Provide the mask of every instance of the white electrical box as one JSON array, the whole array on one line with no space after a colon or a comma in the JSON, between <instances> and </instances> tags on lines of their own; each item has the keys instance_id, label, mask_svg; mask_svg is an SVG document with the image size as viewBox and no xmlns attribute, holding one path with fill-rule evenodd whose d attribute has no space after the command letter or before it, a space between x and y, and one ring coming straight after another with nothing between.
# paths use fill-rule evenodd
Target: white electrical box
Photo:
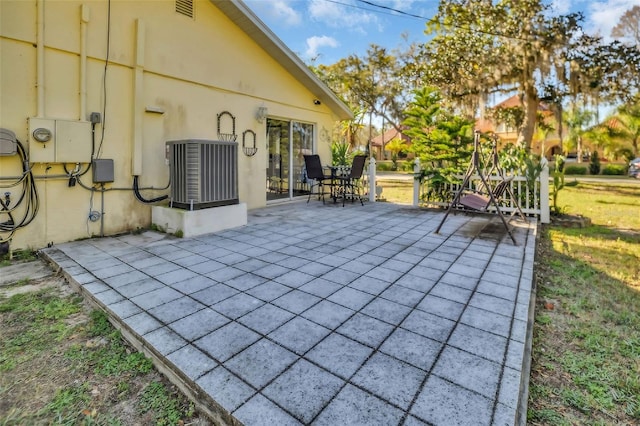
<instances>
[{"instance_id":1,"label":"white electrical box","mask_svg":"<svg viewBox=\"0 0 640 426\"><path fill-rule=\"evenodd\" d=\"M29 143L29 162L34 163L91 163L92 140L91 123L87 121L79 121L33 117L28 119Z\"/></svg>"}]
</instances>

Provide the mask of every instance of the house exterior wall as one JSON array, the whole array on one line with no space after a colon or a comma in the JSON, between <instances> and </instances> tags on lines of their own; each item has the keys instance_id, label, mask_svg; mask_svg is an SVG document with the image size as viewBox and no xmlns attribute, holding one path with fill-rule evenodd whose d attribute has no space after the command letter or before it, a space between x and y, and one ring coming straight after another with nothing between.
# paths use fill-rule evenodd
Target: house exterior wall
<instances>
[{"instance_id":1,"label":"house exterior wall","mask_svg":"<svg viewBox=\"0 0 640 426\"><path fill-rule=\"evenodd\" d=\"M37 1L1 0L0 5L0 127L14 131L34 159L45 158L38 149L51 149L29 141L28 118L35 117L87 121L90 112L100 112L105 122L95 125L95 157L114 160L114 182L105 185L106 192L88 190L92 185L91 170L71 187L66 170L74 170L76 163L30 162L40 200L40 208L33 222L14 233L11 248L40 248L49 243L57 243L101 234L110 235L148 227L151 220L151 207L136 200L132 188L133 176L138 175L142 196L151 198L168 193L169 169L165 162L165 141L185 139L217 139L217 114L226 110L235 116L237 140L242 144L242 132L248 129L256 133L257 154L249 158L239 149L239 197L250 209L266 205L266 120L261 124L254 118L258 106L267 106L269 116L315 124L316 135L324 128L331 129L337 117L327 106L314 104L314 95L209 0L194 0L194 19L175 13L175 1L110 1L109 60L106 70L108 2L104 0L67 1ZM38 9L44 5L43 102L38 103ZM22 172L18 156L0 156L0 185L7 185ZM316 137L317 152L324 158L330 159L330 142ZM103 221L93 222L88 220L90 210L104 211ZM83 16L86 26L86 74L83 70ZM85 133L76 143L91 144L91 134ZM20 192L20 186L10 189L16 199ZM223 121L223 132L229 132L228 122ZM83 171L90 161L88 157L80 166ZM83 97L83 74L86 82L86 97Z\"/></svg>"}]
</instances>

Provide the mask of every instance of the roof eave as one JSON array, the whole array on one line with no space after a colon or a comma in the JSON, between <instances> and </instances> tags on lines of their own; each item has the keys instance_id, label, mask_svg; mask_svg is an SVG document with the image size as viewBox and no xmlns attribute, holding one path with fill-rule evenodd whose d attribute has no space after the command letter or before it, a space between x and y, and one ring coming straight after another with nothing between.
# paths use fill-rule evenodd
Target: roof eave
<instances>
[{"instance_id":1,"label":"roof eave","mask_svg":"<svg viewBox=\"0 0 640 426\"><path fill-rule=\"evenodd\" d=\"M353 119L353 112L311 71L297 55L293 52L257 17L242 0L210 0L216 7L251 37L254 41L284 67L299 81L313 93L315 97L332 110L340 120Z\"/></svg>"}]
</instances>

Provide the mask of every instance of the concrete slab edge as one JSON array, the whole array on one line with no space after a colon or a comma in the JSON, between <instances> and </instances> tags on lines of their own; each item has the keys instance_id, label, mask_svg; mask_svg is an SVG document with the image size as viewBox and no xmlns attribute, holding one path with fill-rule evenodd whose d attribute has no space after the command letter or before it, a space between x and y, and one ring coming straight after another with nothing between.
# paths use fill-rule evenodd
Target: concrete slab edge
<instances>
[{"instance_id":1,"label":"concrete slab edge","mask_svg":"<svg viewBox=\"0 0 640 426\"><path fill-rule=\"evenodd\" d=\"M74 290L87 302L92 306L106 313L109 321L121 333L122 337L138 351L142 353L151 360L158 371L164 376L194 403L196 409L203 413L216 425L231 426L244 426L213 399L192 380L186 377L177 367L151 346L146 344L144 338L130 328L127 324L123 322L106 306L85 289L67 273L63 271L63 276ZM40 256L55 269L64 271L48 253L43 251Z\"/></svg>"}]
</instances>

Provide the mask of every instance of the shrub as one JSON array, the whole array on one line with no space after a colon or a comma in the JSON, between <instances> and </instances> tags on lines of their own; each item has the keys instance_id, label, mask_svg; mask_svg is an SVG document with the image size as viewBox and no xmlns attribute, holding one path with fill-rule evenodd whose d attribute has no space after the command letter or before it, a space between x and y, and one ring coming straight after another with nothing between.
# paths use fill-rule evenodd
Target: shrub
<instances>
[{"instance_id":1,"label":"shrub","mask_svg":"<svg viewBox=\"0 0 640 426\"><path fill-rule=\"evenodd\" d=\"M589 173L592 175L597 175L599 174L601 169L601 165L598 153L597 151L594 151L592 155L591 155L589 167Z\"/></svg>"},{"instance_id":2,"label":"shrub","mask_svg":"<svg viewBox=\"0 0 640 426\"><path fill-rule=\"evenodd\" d=\"M565 175L586 175L587 173L587 167L585 166L573 165L565 165L564 171Z\"/></svg>"},{"instance_id":3,"label":"shrub","mask_svg":"<svg viewBox=\"0 0 640 426\"><path fill-rule=\"evenodd\" d=\"M609 164L604 167L603 172L602 170L603 175L625 175L627 171L626 167L622 165L614 164Z\"/></svg>"}]
</instances>

